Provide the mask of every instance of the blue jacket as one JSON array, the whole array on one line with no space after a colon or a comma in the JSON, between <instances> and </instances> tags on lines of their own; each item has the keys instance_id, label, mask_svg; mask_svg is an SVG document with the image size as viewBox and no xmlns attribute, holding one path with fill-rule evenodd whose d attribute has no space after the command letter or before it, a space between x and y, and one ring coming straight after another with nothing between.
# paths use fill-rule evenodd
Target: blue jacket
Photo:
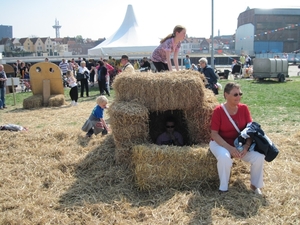
<instances>
[{"instance_id":1,"label":"blue jacket","mask_svg":"<svg viewBox=\"0 0 300 225\"><path fill-rule=\"evenodd\" d=\"M200 72L202 72L205 76L208 82L208 83L212 84L216 84L218 79L218 78L215 73L213 69L209 66L205 66L207 67L202 68Z\"/></svg>"}]
</instances>

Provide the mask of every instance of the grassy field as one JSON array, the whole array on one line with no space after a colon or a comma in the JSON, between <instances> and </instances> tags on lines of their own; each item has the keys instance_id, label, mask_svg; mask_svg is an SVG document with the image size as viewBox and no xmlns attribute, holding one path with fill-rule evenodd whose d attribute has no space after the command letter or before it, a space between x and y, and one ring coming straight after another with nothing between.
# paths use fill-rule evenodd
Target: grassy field
<instances>
[{"instance_id":1,"label":"grassy field","mask_svg":"<svg viewBox=\"0 0 300 225\"><path fill-rule=\"evenodd\" d=\"M89 98L80 98L78 107L67 106L26 110L22 108L22 100L32 93L17 93L15 106L12 94L6 96L8 109L0 111L0 124L14 123L27 127L29 132L12 132L0 131L0 156L1 160L0 193L0 224L191 224L300 224L300 189L299 185L300 167L300 130L300 100L300 79L292 76L285 84L270 80L261 82L249 80L238 80L242 87L243 94L242 101L249 106L254 120L262 125L263 129L280 150L278 157L272 163L265 163L263 197L257 196L249 190L249 164L233 168L228 194L219 195L217 191L218 184L209 184L196 181L181 189L167 188L151 192L140 192L135 184L132 171L124 166L115 164L114 155L114 142L111 134L103 137L99 136L87 139L81 127L95 105L95 100L99 93L97 88L92 88ZM224 101L222 93L217 97L220 103ZM65 91L66 101L70 102L67 88ZM224 87L227 81L222 79L220 82ZM112 91L110 102L114 100L114 92ZM109 114L104 115L109 124Z\"/></svg>"}]
</instances>

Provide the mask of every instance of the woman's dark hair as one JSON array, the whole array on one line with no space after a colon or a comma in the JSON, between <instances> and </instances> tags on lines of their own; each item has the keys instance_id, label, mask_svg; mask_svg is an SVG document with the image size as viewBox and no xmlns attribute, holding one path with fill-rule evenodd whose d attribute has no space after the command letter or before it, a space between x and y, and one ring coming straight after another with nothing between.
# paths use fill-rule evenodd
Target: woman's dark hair
<instances>
[{"instance_id":1,"label":"woman's dark hair","mask_svg":"<svg viewBox=\"0 0 300 225\"><path fill-rule=\"evenodd\" d=\"M232 82L230 82L226 84L224 88L224 95L226 92L228 95L233 88L237 88L240 89L240 85L238 83ZM224 97L225 99L225 94Z\"/></svg>"},{"instance_id":2,"label":"woman's dark hair","mask_svg":"<svg viewBox=\"0 0 300 225\"><path fill-rule=\"evenodd\" d=\"M169 122L174 122L172 123L176 124L176 121L174 117L172 116L168 116L165 120L165 124Z\"/></svg>"},{"instance_id":3,"label":"woman's dark hair","mask_svg":"<svg viewBox=\"0 0 300 225\"><path fill-rule=\"evenodd\" d=\"M101 68L101 66L104 66L104 62L101 60L98 61L98 62Z\"/></svg>"},{"instance_id":4,"label":"woman's dark hair","mask_svg":"<svg viewBox=\"0 0 300 225\"><path fill-rule=\"evenodd\" d=\"M175 37L176 33L176 32L180 32L185 29L186 29L184 26L178 25L174 27L173 31L174 32L168 35L159 42L162 43L166 41L168 39Z\"/></svg>"}]
</instances>

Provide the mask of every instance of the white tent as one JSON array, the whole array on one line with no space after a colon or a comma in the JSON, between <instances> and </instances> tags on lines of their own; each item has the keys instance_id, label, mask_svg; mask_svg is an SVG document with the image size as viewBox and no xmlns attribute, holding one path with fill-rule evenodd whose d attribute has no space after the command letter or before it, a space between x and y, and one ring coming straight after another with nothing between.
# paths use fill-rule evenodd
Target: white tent
<instances>
[{"instance_id":1,"label":"white tent","mask_svg":"<svg viewBox=\"0 0 300 225\"><path fill-rule=\"evenodd\" d=\"M119 57L124 54L126 54L129 56L150 56L153 50L159 45L160 39L158 38L151 37L151 30L139 27L136 19L132 5L128 5L126 14L122 24L118 30L111 36L103 42L97 46L93 48L88 50L88 56L99 56L103 57L114 56Z\"/></svg>"}]
</instances>

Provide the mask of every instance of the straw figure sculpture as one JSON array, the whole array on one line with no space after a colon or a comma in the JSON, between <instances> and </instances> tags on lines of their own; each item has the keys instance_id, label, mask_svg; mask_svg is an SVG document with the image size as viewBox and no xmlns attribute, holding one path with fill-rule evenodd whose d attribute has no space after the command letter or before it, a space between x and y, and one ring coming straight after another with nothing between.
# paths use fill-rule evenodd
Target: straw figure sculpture
<instances>
[{"instance_id":1,"label":"straw figure sculpture","mask_svg":"<svg viewBox=\"0 0 300 225\"><path fill-rule=\"evenodd\" d=\"M29 71L30 75L30 82L31 88L33 95L23 100L23 108L28 109L34 108L38 108L44 106L54 107L55 106L61 106L66 104L64 94L64 90L63 86L61 73L60 69L56 64L47 62L40 62L42 63L37 63L31 66Z\"/></svg>"},{"instance_id":2,"label":"straw figure sculpture","mask_svg":"<svg viewBox=\"0 0 300 225\"><path fill-rule=\"evenodd\" d=\"M180 187L186 182L198 180L209 180L217 178L216 160L209 150L208 143L210 139L210 119L214 108L218 103L212 91L205 88L203 75L196 71L177 71L157 73L147 72L135 72L137 73L124 72L116 77L113 84L115 92L115 100L110 107L108 111L110 116L110 123L116 148L115 153L116 162L120 164L126 164L132 166L138 187L142 190L151 190L164 187ZM182 134L185 146L180 147L176 146L161 146L154 144L158 136L164 131L165 127L164 121L167 116L173 116L176 120L176 129Z\"/></svg>"}]
</instances>

